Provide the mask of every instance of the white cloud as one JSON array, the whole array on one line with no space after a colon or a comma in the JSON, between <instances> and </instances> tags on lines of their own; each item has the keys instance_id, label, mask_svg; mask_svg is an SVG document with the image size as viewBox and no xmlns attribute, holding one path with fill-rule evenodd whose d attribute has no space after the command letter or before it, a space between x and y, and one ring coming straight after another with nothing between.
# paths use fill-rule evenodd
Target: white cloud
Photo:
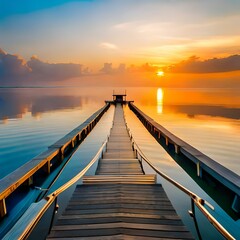
<instances>
[{"instance_id":1,"label":"white cloud","mask_svg":"<svg viewBox=\"0 0 240 240\"><path fill-rule=\"evenodd\" d=\"M118 49L118 47L114 44L107 42L102 42L101 44L100 42L100 47L107 49L114 50Z\"/></svg>"},{"instance_id":2,"label":"white cloud","mask_svg":"<svg viewBox=\"0 0 240 240\"><path fill-rule=\"evenodd\" d=\"M114 25L113 28L119 30L131 30L133 29L141 23L140 21L128 21L130 22L125 22L119 23Z\"/></svg>"}]
</instances>

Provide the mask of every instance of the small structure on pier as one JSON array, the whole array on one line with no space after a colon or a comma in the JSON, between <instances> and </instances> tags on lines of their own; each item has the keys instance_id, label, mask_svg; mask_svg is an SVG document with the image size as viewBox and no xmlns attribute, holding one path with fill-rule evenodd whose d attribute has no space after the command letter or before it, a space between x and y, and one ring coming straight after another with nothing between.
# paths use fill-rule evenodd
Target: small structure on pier
<instances>
[{"instance_id":1,"label":"small structure on pier","mask_svg":"<svg viewBox=\"0 0 240 240\"><path fill-rule=\"evenodd\" d=\"M127 102L126 101L126 94L114 94L112 95L113 97L113 101L117 103Z\"/></svg>"},{"instance_id":2,"label":"small structure on pier","mask_svg":"<svg viewBox=\"0 0 240 240\"><path fill-rule=\"evenodd\" d=\"M120 103L123 104L128 104L130 102L135 102L133 101L127 101L127 98L126 89L124 94L120 93L115 93L115 92L113 89L112 101L110 101L108 100L104 102L114 104Z\"/></svg>"}]
</instances>

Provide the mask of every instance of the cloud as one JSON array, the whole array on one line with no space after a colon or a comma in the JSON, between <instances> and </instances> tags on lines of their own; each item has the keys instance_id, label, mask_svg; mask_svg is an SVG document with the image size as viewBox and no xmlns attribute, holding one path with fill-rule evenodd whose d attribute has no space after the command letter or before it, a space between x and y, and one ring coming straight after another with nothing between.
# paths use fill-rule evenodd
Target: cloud
<instances>
[{"instance_id":1,"label":"cloud","mask_svg":"<svg viewBox=\"0 0 240 240\"><path fill-rule=\"evenodd\" d=\"M123 64L118 64L120 65L116 68L113 68L113 64L111 63L104 63L104 66L99 70L101 73L108 74L120 74L125 73L127 69L126 70L126 65L122 63Z\"/></svg>"},{"instance_id":2,"label":"cloud","mask_svg":"<svg viewBox=\"0 0 240 240\"><path fill-rule=\"evenodd\" d=\"M113 25L113 29L120 30L129 30L136 29L136 27L142 22L138 21L131 21L127 22L123 22Z\"/></svg>"},{"instance_id":3,"label":"cloud","mask_svg":"<svg viewBox=\"0 0 240 240\"><path fill-rule=\"evenodd\" d=\"M114 44L106 42L102 42L101 44L100 42L100 47L107 49L114 50L118 49L118 47Z\"/></svg>"},{"instance_id":4,"label":"cloud","mask_svg":"<svg viewBox=\"0 0 240 240\"><path fill-rule=\"evenodd\" d=\"M82 75L83 73L82 65L78 64L68 63L61 63L55 64L51 63L47 63L40 60L37 57L33 56L30 61L27 62L27 64L31 69L32 70L31 75L33 78L41 78L43 77L49 80L64 80L69 78L78 77Z\"/></svg>"},{"instance_id":5,"label":"cloud","mask_svg":"<svg viewBox=\"0 0 240 240\"><path fill-rule=\"evenodd\" d=\"M128 67L125 66L127 65L123 63L119 64L119 66L115 68L114 68L112 63L104 63L104 66L99 70L101 73L108 74L115 74L132 73L140 73L144 72L153 73L157 72L158 69L160 69L156 66L152 65L148 63L146 63L142 65L139 66L131 65Z\"/></svg>"},{"instance_id":6,"label":"cloud","mask_svg":"<svg viewBox=\"0 0 240 240\"><path fill-rule=\"evenodd\" d=\"M84 68L81 64L65 63L60 63L56 64L43 62L34 55L27 63L23 58L19 57L21 56L9 54L4 51L0 48L0 85L23 85L28 84L32 85L37 84L41 84L42 82L61 81L71 78L84 76L90 74L90 70L86 67Z\"/></svg>"},{"instance_id":7,"label":"cloud","mask_svg":"<svg viewBox=\"0 0 240 240\"><path fill-rule=\"evenodd\" d=\"M112 63L104 63L103 69L102 67L100 70L100 72L107 74L112 74L114 71L112 67Z\"/></svg>"},{"instance_id":8,"label":"cloud","mask_svg":"<svg viewBox=\"0 0 240 240\"><path fill-rule=\"evenodd\" d=\"M209 73L224 72L235 71L240 70L240 55L233 55L225 58L215 58L202 61L200 61L198 57L194 56L193 56L188 59L176 64L169 67L164 70L177 73Z\"/></svg>"},{"instance_id":9,"label":"cloud","mask_svg":"<svg viewBox=\"0 0 240 240\"><path fill-rule=\"evenodd\" d=\"M155 66L148 63L146 63L140 66L131 65L128 69L129 72L156 72L158 69L159 68Z\"/></svg>"},{"instance_id":10,"label":"cloud","mask_svg":"<svg viewBox=\"0 0 240 240\"><path fill-rule=\"evenodd\" d=\"M8 54L0 48L0 84L3 79L7 79L10 81L16 78L17 78L19 82L21 79L26 77L31 71L31 69L27 66L25 60L18 56L19 55L14 55Z\"/></svg>"}]
</instances>

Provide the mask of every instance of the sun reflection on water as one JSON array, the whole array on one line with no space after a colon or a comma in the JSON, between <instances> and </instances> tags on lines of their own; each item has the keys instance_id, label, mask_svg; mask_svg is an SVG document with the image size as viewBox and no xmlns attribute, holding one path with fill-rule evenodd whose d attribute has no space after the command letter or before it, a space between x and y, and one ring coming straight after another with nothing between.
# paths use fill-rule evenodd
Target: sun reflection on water
<instances>
[{"instance_id":1,"label":"sun reflection on water","mask_svg":"<svg viewBox=\"0 0 240 240\"><path fill-rule=\"evenodd\" d=\"M164 93L162 88L158 88L157 91L157 112L158 114L162 114L163 112L163 99Z\"/></svg>"}]
</instances>

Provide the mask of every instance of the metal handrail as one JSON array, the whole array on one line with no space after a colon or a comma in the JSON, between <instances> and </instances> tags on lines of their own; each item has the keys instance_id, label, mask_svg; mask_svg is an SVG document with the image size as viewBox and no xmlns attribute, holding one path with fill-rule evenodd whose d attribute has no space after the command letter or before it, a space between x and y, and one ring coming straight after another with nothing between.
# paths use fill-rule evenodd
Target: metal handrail
<instances>
[{"instance_id":1,"label":"metal handrail","mask_svg":"<svg viewBox=\"0 0 240 240\"><path fill-rule=\"evenodd\" d=\"M37 205L41 206L37 213L28 221L24 227L24 224L20 218L18 222L14 225L13 229L5 235L3 239L13 239L10 237L14 235L14 239L17 239L22 240L27 238L30 234L43 215L50 207L57 197L63 192L78 181L78 180L82 178L87 171L91 168L94 163L98 161L106 146L107 142L107 140L105 140L101 147L95 156L85 168L73 178L60 187L52 193L37 203L33 203L37 206ZM19 230L19 228L24 230L23 231ZM17 232L18 233L13 233L13 232ZM55 206L57 205L56 203ZM13 230L15 229L16 231Z\"/></svg>"},{"instance_id":2,"label":"metal handrail","mask_svg":"<svg viewBox=\"0 0 240 240\"><path fill-rule=\"evenodd\" d=\"M206 205L213 210L214 210L214 208L210 203L205 200L201 198L196 194L191 191L179 183L174 180L154 166L141 150L134 139L131 133L130 134L130 130L127 126L127 129L129 133L130 138L132 142L133 149L136 153L136 158L140 160L141 161L143 160L157 173L169 182L175 186L190 197L192 202L192 212L190 212L190 214L196 221L194 212L195 212L193 208L195 204L204 215L211 224L220 232L224 238L231 240L235 240L235 238L217 221L208 211L204 206L205 205ZM198 228L197 225L196 228ZM139 158L140 155L140 159Z\"/></svg>"}]
</instances>

